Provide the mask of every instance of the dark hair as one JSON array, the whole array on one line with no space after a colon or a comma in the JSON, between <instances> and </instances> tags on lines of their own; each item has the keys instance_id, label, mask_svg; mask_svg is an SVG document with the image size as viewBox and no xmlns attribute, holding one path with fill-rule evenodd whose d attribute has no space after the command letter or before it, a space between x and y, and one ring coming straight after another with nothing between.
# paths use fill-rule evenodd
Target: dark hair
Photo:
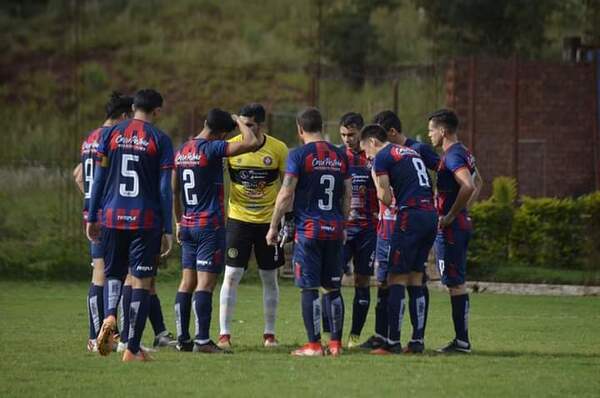
<instances>
[{"instance_id":1,"label":"dark hair","mask_svg":"<svg viewBox=\"0 0 600 398\"><path fill-rule=\"evenodd\" d=\"M208 111L206 122L207 125L210 130L211 134L215 134L228 133L234 130L237 126L236 122L232 118L230 113L225 111L218 108L214 108Z\"/></svg>"},{"instance_id":2,"label":"dark hair","mask_svg":"<svg viewBox=\"0 0 600 398\"><path fill-rule=\"evenodd\" d=\"M116 91L113 91L110 96L109 100L105 106L105 113L107 119L116 119L124 113L128 115L131 114L132 110L133 98Z\"/></svg>"},{"instance_id":3,"label":"dark hair","mask_svg":"<svg viewBox=\"0 0 600 398\"><path fill-rule=\"evenodd\" d=\"M364 122L363 118L359 113L353 112L348 112L341 117L340 122L340 126L343 126L347 128L350 127L354 127L358 129L360 129L364 126Z\"/></svg>"},{"instance_id":4,"label":"dark hair","mask_svg":"<svg viewBox=\"0 0 600 398\"><path fill-rule=\"evenodd\" d=\"M447 128L450 132L454 133L458 129L459 123L458 116L451 110L445 109L441 109L436 111L429 115L428 120L433 122L437 125Z\"/></svg>"},{"instance_id":5,"label":"dark hair","mask_svg":"<svg viewBox=\"0 0 600 398\"><path fill-rule=\"evenodd\" d=\"M251 103L241 108L240 113L241 116L249 117L253 117L256 123L260 123L264 122L265 118L265 109L261 104L257 103Z\"/></svg>"},{"instance_id":6,"label":"dark hair","mask_svg":"<svg viewBox=\"0 0 600 398\"><path fill-rule=\"evenodd\" d=\"M387 133L381 125L377 124L368 124L361 129L360 136L361 141L364 141L370 138L375 138L382 142L387 142L388 138L387 137Z\"/></svg>"},{"instance_id":7,"label":"dark hair","mask_svg":"<svg viewBox=\"0 0 600 398\"><path fill-rule=\"evenodd\" d=\"M160 93L153 89L141 89L135 93L133 102L136 108L141 110L147 113L151 113L153 111L157 108L161 107L163 103L163 98Z\"/></svg>"},{"instance_id":8,"label":"dark hair","mask_svg":"<svg viewBox=\"0 0 600 398\"><path fill-rule=\"evenodd\" d=\"M322 117L320 111L316 108L310 107L305 109L298 114L296 118L297 124L301 127L304 132L311 133L322 132L323 122Z\"/></svg>"},{"instance_id":9,"label":"dark hair","mask_svg":"<svg viewBox=\"0 0 600 398\"><path fill-rule=\"evenodd\" d=\"M380 112L373 118L372 123L382 126L387 133L393 127L397 132L402 133L402 125L400 119L394 112L389 110L384 111Z\"/></svg>"}]
</instances>

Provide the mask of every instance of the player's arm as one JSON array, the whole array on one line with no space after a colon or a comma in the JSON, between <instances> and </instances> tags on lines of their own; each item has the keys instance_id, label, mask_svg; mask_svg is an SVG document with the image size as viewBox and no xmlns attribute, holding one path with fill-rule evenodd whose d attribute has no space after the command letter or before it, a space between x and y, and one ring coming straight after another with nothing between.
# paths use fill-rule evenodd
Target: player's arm
<instances>
[{"instance_id":1,"label":"player's arm","mask_svg":"<svg viewBox=\"0 0 600 398\"><path fill-rule=\"evenodd\" d=\"M161 257L167 257L173 246L172 242L173 228L172 224L173 222L172 215L173 217L173 196L171 184L172 184L172 168L162 168L160 171L160 202L163 224L165 242L164 249L161 254Z\"/></svg>"},{"instance_id":2,"label":"player's arm","mask_svg":"<svg viewBox=\"0 0 600 398\"><path fill-rule=\"evenodd\" d=\"M479 171L476 166L475 169L474 173L472 177L474 185L475 188L468 201L466 206L469 210L478 198L482 188L483 184L483 180Z\"/></svg>"},{"instance_id":3,"label":"player's arm","mask_svg":"<svg viewBox=\"0 0 600 398\"><path fill-rule=\"evenodd\" d=\"M343 212L344 220L348 220L350 213L351 209L352 189L352 179L347 177L344 181L344 187L343 208L342 207Z\"/></svg>"},{"instance_id":4,"label":"player's arm","mask_svg":"<svg viewBox=\"0 0 600 398\"><path fill-rule=\"evenodd\" d=\"M81 193L85 193L84 190L83 169L82 163L80 163L74 168L73 172L73 176L76 184L81 192Z\"/></svg>"},{"instance_id":5,"label":"player's arm","mask_svg":"<svg viewBox=\"0 0 600 398\"><path fill-rule=\"evenodd\" d=\"M286 174L282 183L282 186L279 192L276 200L275 207L272 217L269 230L266 237L267 244L277 246L278 227L281 220L285 213L290 212L293 207L296 186L298 180L296 176L290 174Z\"/></svg>"},{"instance_id":6,"label":"player's arm","mask_svg":"<svg viewBox=\"0 0 600 398\"><path fill-rule=\"evenodd\" d=\"M109 159L106 155L99 153L98 155L99 159L95 169L95 174L92 186L87 219L86 232L88 239L95 242L98 242L100 237L100 227L98 221L97 215L100 205L101 197L103 193L108 173Z\"/></svg>"},{"instance_id":7,"label":"player's arm","mask_svg":"<svg viewBox=\"0 0 600 398\"><path fill-rule=\"evenodd\" d=\"M475 185L471 173L467 167L462 167L454 171L454 177L460 187L455 201L448 213L440 221L440 227L445 227L451 224L455 218L466 206L475 191Z\"/></svg>"},{"instance_id":8,"label":"player's arm","mask_svg":"<svg viewBox=\"0 0 600 398\"><path fill-rule=\"evenodd\" d=\"M373 169L373 178L377 193L378 200L382 202L386 206L391 206L393 200L389 178L388 173L377 173Z\"/></svg>"},{"instance_id":9,"label":"player's arm","mask_svg":"<svg viewBox=\"0 0 600 398\"><path fill-rule=\"evenodd\" d=\"M237 124L242 136L242 140L238 142L230 142L228 143L226 156L234 156L238 155L252 151L256 149L261 145L257 138L248 126L243 123L238 116L232 115L232 117Z\"/></svg>"},{"instance_id":10,"label":"player's arm","mask_svg":"<svg viewBox=\"0 0 600 398\"><path fill-rule=\"evenodd\" d=\"M172 173L171 182L173 197L173 215L175 219L176 231L176 238L178 243L181 244L180 231L180 223L183 213L183 209L181 197L180 184L179 179L176 172Z\"/></svg>"}]
</instances>

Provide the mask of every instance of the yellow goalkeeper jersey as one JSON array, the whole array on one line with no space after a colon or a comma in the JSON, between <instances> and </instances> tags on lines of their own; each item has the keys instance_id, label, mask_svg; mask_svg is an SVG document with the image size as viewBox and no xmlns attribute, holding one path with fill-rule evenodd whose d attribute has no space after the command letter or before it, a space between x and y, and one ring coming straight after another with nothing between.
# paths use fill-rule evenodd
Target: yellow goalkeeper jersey
<instances>
[{"instance_id":1,"label":"yellow goalkeeper jersey","mask_svg":"<svg viewBox=\"0 0 600 398\"><path fill-rule=\"evenodd\" d=\"M228 217L244 222L255 223L270 223L276 199L280 186L280 174L284 173L288 149L285 143L271 136L265 134L265 141L261 147L255 151L232 157L226 158L231 181L230 186L228 210ZM238 142L242 140L242 135L237 135L229 140L229 142Z\"/></svg>"}]
</instances>

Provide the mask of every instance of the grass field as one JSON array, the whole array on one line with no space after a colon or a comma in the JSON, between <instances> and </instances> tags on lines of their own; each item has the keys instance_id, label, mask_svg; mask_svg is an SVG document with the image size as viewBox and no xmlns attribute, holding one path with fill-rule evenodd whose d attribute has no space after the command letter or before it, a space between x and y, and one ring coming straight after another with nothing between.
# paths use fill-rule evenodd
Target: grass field
<instances>
[{"instance_id":1,"label":"grass field","mask_svg":"<svg viewBox=\"0 0 600 398\"><path fill-rule=\"evenodd\" d=\"M85 352L87 319L85 309L86 283L0 282L0 397L63 396L186 396L300 396L469 396L600 396L600 298L506 296L486 294L472 296L471 334L475 352L468 356L441 356L429 352L422 356L372 357L363 353L349 353L339 358L292 358L287 352L305 340L299 309L299 291L286 280L282 285L278 336L283 346L276 350L267 351L260 346L262 330L262 305L260 284L242 283L234 328L235 355L214 356L166 351L156 353L154 363L122 364L119 355L114 354L107 358ZM427 337L428 350L446 343L451 336L450 308L447 296L433 291ZM172 302L177 280L160 281L159 290L169 327L174 329ZM345 289L346 313L350 313L352 291ZM365 337L374 326L371 312L364 333ZM213 317L212 336L217 334L218 312ZM150 345L152 332L148 324L144 340ZM408 333L409 322L407 314L404 334Z\"/></svg>"}]
</instances>

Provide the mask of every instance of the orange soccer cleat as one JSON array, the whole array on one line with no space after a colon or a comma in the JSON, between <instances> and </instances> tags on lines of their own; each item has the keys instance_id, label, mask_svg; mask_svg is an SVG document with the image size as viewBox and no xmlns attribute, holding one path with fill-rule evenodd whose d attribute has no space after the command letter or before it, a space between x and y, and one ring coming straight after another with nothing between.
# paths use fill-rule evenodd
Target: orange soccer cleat
<instances>
[{"instance_id":1,"label":"orange soccer cleat","mask_svg":"<svg viewBox=\"0 0 600 398\"><path fill-rule=\"evenodd\" d=\"M153 359L148 353L140 349L137 354L132 353L128 348L124 352L122 359L123 362L135 362L139 361L141 362L152 361Z\"/></svg>"},{"instance_id":2,"label":"orange soccer cleat","mask_svg":"<svg viewBox=\"0 0 600 398\"><path fill-rule=\"evenodd\" d=\"M336 357L340 356L342 353L342 344L340 340L330 340L328 346L328 351L331 356Z\"/></svg>"},{"instance_id":3,"label":"orange soccer cleat","mask_svg":"<svg viewBox=\"0 0 600 398\"><path fill-rule=\"evenodd\" d=\"M315 342L313 343L309 342L303 346L291 352L291 356L323 356L324 352L320 342Z\"/></svg>"}]
</instances>

